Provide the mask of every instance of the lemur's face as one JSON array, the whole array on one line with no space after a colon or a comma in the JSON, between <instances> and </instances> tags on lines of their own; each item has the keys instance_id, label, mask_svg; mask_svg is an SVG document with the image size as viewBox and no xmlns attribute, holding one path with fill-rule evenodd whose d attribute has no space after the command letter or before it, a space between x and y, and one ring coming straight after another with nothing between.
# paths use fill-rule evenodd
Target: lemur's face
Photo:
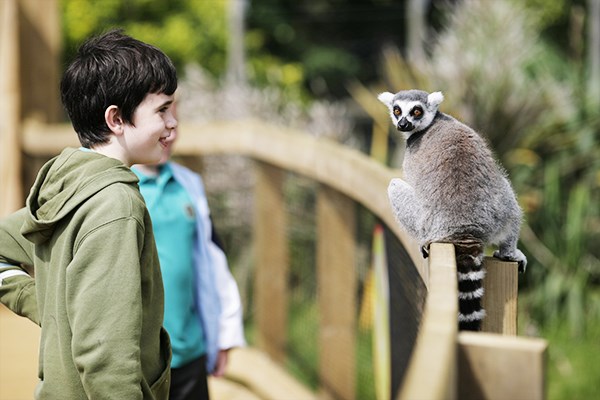
<instances>
[{"instance_id":1,"label":"lemur's face","mask_svg":"<svg viewBox=\"0 0 600 400\"><path fill-rule=\"evenodd\" d=\"M426 112L424 105L420 102L416 101L407 101L399 99L393 102L391 114L393 123L400 132L413 133L421 130L425 128L422 123Z\"/></svg>"},{"instance_id":2,"label":"lemur's face","mask_svg":"<svg viewBox=\"0 0 600 400\"><path fill-rule=\"evenodd\" d=\"M428 94L422 91L411 90L409 91L401 91L394 95L388 92L382 93L377 98L388 107L390 111L392 122L396 128L400 131L407 137L414 133L419 132L427 128L432 122L437 112L439 105L443 99L442 93L438 92Z\"/></svg>"}]
</instances>

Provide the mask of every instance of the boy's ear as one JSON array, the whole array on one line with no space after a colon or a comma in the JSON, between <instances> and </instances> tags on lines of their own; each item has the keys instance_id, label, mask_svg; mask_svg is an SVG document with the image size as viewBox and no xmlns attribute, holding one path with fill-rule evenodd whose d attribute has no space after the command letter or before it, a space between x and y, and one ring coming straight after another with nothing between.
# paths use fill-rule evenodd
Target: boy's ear
<instances>
[{"instance_id":1,"label":"boy's ear","mask_svg":"<svg viewBox=\"0 0 600 400\"><path fill-rule=\"evenodd\" d=\"M105 111L105 121L110 130L115 134L119 135L123 133L123 127L124 123L121 114L120 109L114 105L110 105Z\"/></svg>"}]
</instances>

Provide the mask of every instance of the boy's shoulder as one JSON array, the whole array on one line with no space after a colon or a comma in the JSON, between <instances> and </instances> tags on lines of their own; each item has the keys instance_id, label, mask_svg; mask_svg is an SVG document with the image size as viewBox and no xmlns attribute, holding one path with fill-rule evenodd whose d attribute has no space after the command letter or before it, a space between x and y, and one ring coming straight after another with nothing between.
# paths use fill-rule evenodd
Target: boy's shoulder
<instances>
[{"instance_id":1,"label":"boy's shoulder","mask_svg":"<svg viewBox=\"0 0 600 400\"><path fill-rule=\"evenodd\" d=\"M133 184L124 182L116 182L101 189L92 197L88 200L89 206L103 210L107 215L136 216L143 216L146 208L144 200L138 188L137 184Z\"/></svg>"},{"instance_id":2,"label":"boy's shoulder","mask_svg":"<svg viewBox=\"0 0 600 400\"><path fill-rule=\"evenodd\" d=\"M117 229L122 223L135 222L140 230L144 230L149 220L149 215L144 201L136 185L117 182L100 190L87 200L74 214L71 223L80 227L81 234L85 236L87 232L91 232L101 228L104 229L115 229L114 234L118 235Z\"/></svg>"}]
</instances>

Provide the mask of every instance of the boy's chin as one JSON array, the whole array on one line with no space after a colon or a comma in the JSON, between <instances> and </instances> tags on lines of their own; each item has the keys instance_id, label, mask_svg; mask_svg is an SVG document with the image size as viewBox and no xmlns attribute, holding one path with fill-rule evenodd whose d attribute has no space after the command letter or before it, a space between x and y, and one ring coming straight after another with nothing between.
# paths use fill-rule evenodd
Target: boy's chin
<instances>
[{"instance_id":1,"label":"boy's chin","mask_svg":"<svg viewBox=\"0 0 600 400\"><path fill-rule=\"evenodd\" d=\"M148 166L153 166L160 165L162 160L162 157L147 157L147 158L141 161L136 163L136 164L140 164Z\"/></svg>"},{"instance_id":2,"label":"boy's chin","mask_svg":"<svg viewBox=\"0 0 600 400\"><path fill-rule=\"evenodd\" d=\"M170 149L165 149L167 150L163 150L163 151L160 158L157 163L157 164L161 165L167 163L170 157L171 153Z\"/></svg>"}]
</instances>

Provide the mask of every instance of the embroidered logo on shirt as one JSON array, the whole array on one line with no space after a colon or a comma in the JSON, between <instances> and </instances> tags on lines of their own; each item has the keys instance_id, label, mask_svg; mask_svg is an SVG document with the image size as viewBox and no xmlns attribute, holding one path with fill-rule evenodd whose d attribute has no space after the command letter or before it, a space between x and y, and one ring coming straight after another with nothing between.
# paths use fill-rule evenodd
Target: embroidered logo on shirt
<instances>
[{"instance_id":1,"label":"embroidered logo on shirt","mask_svg":"<svg viewBox=\"0 0 600 400\"><path fill-rule=\"evenodd\" d=\"M192 205L188 203L188 204L185 205L185 212L188 217L192 219L196 216L195 215L194 209Z\"/></svg>"}]
</instances>

